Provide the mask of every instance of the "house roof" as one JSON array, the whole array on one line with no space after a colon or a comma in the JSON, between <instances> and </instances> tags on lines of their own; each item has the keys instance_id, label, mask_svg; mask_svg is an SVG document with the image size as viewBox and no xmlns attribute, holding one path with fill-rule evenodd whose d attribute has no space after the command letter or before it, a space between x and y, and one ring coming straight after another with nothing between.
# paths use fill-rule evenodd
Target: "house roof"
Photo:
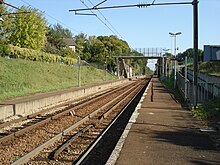
<instances>
[{"instance_id":1,"label":"house roof","mask_svg":"<svg viewBox=\"0 0 220 165\"><path fill-rule=\"evenodd\" d=\"M69 46L76 46L76 45L75 41L71 38L64 38L64 42Z\"/></svg>"}]
</instances>

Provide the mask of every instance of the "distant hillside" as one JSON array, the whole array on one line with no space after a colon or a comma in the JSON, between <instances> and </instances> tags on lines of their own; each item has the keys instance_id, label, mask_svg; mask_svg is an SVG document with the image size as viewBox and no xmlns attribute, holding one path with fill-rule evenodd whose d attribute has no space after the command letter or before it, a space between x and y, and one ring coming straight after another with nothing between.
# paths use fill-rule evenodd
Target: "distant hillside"
<instances>
[{"instance_id":1,"label":"distant hillside","mask_svg":"<svg viewBox=\"0 0 220 165\"><path fill-rule=\"evenodd\" d=\"M70 66L53 63L51 64L34 61L29 61L18 59L7 59L0 57L0 100L28 94L33 93L50 91L63 88L77 86L78 84L78 67L76 66L72 67ZM105 71L89 66L82 66L81 69L81 81L82 85L95 83L105 81ZM116 79L116 77L109 74L107 74L107 80Z\"/></svg>"}]
</instances>

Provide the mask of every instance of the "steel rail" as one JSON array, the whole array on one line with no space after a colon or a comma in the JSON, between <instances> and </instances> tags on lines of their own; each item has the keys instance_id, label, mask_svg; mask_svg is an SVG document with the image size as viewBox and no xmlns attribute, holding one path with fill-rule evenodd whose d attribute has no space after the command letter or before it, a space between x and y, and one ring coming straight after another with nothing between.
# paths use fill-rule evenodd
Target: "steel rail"
<instances>
[{"instance_id":1,"label":"steel rail","mask_svg":"<svg viewBox=\"0 0 220 165\"><path fill-rule=\"evenodd\" d=\"M39 112L34 113L23 117L20 117L20 118L5 122L1 123L0 125L0 129L11 125L12 124L24 121L28 119L32 119L36 117L46 113L56 108L60 108L65 106L69 106L67 108L70 106L75 106L92 99L96 97L101 96L107 92L111 92L113 90L117 90L117 88L113 87L115 88L113 88L99 92L95 94L93 94L77 99L68 101L55 106L53 106L49 108L45 108L43 109ZM126 85L122 86L123 87Z\"/></svg>"},{"instance_id":2,"label":"steel rail","mask_svg":"<svg viewBox=\"0 0 220 165\"><path fill-rule=\"evenodd\" d=\"M55 136L51 139L41 145L19 159L13 163L11 164L14 165L18 165L26 163L32 158L39 154L43 149L49 146L55 142L56 141L61 139L62 137L70 132L84 123L89 120L90 120L90 118L96 115L99 111L104 109L116 100L120 99L119 98L119 96L113 100L109 102L103 106L96 110L90 114L81 119L73 125L70 127L61 132L57 135ZM129 91L133 89L132 87L130 90L126 92L131 92ZM120 96L120 97L125 94L125 93L123 93Z\"/></svg>"},{"instance_id":3,"label":"steel rail","mask_svg":"<svg viewBox=\"0 0 220 165\"><path fill-rule=\"evenodd\" d=\"M73 141L78 137L87 131L91 128L95 126L91 124L92 125L89 125L78 132L73 136L65 143L56 150L53 154L51 158L55 160L57 160L57 158L62 151L70 145L72 141Z\"/></svg>"},{"instance_id":4,"label":"steel rail","mask_svg":"<svg viewBox=\"0 0 220 165\"><path fill-rule=\"evenodd\" d=\"M142 90L146 85L145 85L141 88L140 88L133 98L126 104L120 112L109 125L99 136L93 143L80 158L80 159L73 163L76 165L80 165L84 160L85 162L86 158L89 154L95 147L100 141L102 138L108 131L112 126L118 119L126 109L134 100L137 96ZM150 80L148 80L147 84L149 84L151 80L151 77Z\"/></svg>"},{"instance_id":5,"label":"steel rail","mask_svg":"<svg viewBox=\"0 0 220 165\"><path fill-rule=\"evenodd\" d=\"M106 109L106 108L111 105L113 106L109 108L110 109L106 111L101 115L96 118L100 120L99 121L100 123L102 119L104 119L115 109L123 102L130 97L133 93L130 91L133 91L139 84L131 88L127 91L114 99L107 104L93 112L90 116L89 114L89 118L95 117L95 115L99 112ZM91 124L84 128L74 135L66 142L62 145L51 155L51 159L57 160L58 155L66 148L70 145L72 141L73 141L80 135L85 132L89 129L95 126L93 125L95 124ZM119 98L127 94L129 94L121 100L121 99ZM120 101L114 104L115 101L119 100L120 100Z\"/></svg>"},{"instance_id":6,"label":"steel rail","mask_svg":"<svg viewBox=\"0 0 220 165\"><path fill-rule=\"evenodd\" d=\"M52 120L58 119L58 118L67 114L71 111L75 110L92 103L99 99L115 92L115 91L123 89L126 86L123 86L123 87L119 89L115 89L106 93L105 93L102 95L94 98L94 97L88 101L86 101L81 104L74 105L73 109L68 107L63 110L63 112L59 112L59 113L49 117L45 119L43 119L37 123L33 124L30 126L24 128L15 132L0 138L0 143L4 143L4 142L12 140L29 131L35 128L45 124L51 121ZM31 116L29 118L24 117L24 119L20 119L23 121L25 119L29 119ZM128 85L132 85L134 83L132 83ZM34 116L36 117L35 114Z\"/></svg>"}]
</instances>

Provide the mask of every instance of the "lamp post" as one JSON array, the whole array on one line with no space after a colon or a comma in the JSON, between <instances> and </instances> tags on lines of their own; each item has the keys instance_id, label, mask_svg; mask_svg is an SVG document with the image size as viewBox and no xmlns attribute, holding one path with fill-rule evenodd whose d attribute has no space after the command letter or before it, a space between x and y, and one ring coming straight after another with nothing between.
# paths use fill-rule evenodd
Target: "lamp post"
<instances>
[{"instance_id":1,"label":"lamp post","mask_svg":"<svg viewBox=\"0 0 220 165\"><path fill-rule=\"evenodd\" d=\"M170 36L174 37L174 55L175 59L174 64L174 88L176 88L176 49L177 51L176 44L176 36L182 34L181 32L173 33L170 32L170 34L169 32Z\"/></svg>"}]
</instances>

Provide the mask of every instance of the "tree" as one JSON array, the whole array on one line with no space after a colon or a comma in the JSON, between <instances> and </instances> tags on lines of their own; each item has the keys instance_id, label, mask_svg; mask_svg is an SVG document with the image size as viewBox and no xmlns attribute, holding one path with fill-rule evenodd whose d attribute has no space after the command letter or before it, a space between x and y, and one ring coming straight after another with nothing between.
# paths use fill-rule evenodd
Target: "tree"
<instances>
[{"instance_id":1,"label":"tree","mask_svg":"<svg viewBox=\"0 0 220 165\"><path fill-rule=\"evenodd\" d=\"M186 55L189 59L193 59L194 57L194 49L192 48L190 48L188 49L182 53L179 53L178 56L179 59L185 59ZM198 50L198 59L199 61L203 61L203 50L199 49Z\"/></svg>"},{"instance_id":2,"label":"tree","mask_svg":"<svg viewBox=\"0 0 220 165\"><path fill-rule=\"evenodd\" d=\"M171 53L166 53L162 56L170 58L173 56Z\"/></svg>"},{"instance_id":3,"label":"tree","mask_svg":"<svg viewBox=\"0 0 220 165\"><path fill-rule=\"evenodd\" d=\"M13 18L11 17L14 15L10 15L10 14L7 10L7 9L4 5L0 5L0 20L1 18L0 23L0 43L3 44L7 43L8 39L8 38L10 35L12 31L11 32L11 28L15 25L13 24L12 23Z\"/></svg>"},{"instance_id":4,"label":"tree","mask_svg":"<svg viewBox=\"0 0 220 165\"><path fill-rule=\"evenodd\" d=\"M59 24L54 24L56 25L50 26L48 27L48 31L46 35L47 39L47 42L45 46L44 51L50 53L55 54L59 54L60 56L67 57L75 57L76 59L76 56L70 48L69 50L67 43L64 41L67 39L73 39L73 35L71 31L68 29L63 27Z\"/></svg>"},{"instance_id":5,"label":"tree","mask_svg":"<svg viewBox=\"0 0 220 165\"><path fill-rule=\"evenodd\" d=\"M101 66L107 61L107 67L111 70L115 71L116 64L115 57L116 56L129 56L131 55L142 56L144 55L135 51L131 52L131 50L127 42L118 38L118 37L113 35L109 36L97 36L99 37L94 36L90 36L87 38L86 34L81 33L74 37L77 45L77 53L80 55L81 59L85 60L89 62L95 63ZM146 66L147 64L147 60L143 59L144 60L131 60L131 63L133 67L136 72L140 73L140 69L143 75L145 73L150 69Z\"/></svg>"},{"instance_id":6,"label":"tree","mask_svg":"<svg viewBox=\"0 0 220 165\"><path fill-rule=\"evenodd\" d=\"M79 34L74 37L76 44L76 51L78 54L82 54L83 50L85 46L85 44L89 44L87 41L87 35L83 34L85 33L81 33Z\"/></svg>"},{"instance_id":7,"label":"tree","mask_svg":"<svg viewBox=\"0 0 220 165\"><path fill-rule=\"evenodd\" d=\"M56 24L52 26L49 26L48 31L47 35L46 33L47 39L47 44L48 44L52 47L56 47L54 48L58 50L58 51L63 49L63 48L67 46L65 42L64 41L65 38L72 38L72 34L70 30L66 28L63 28L60 24Z\"/></svg>"},{"instance_id":8,"label":"tree","mask_svg":"<svg viewBox=\"0 0 220 165\"><path fill-rule=\"evenodd\" d=\"M147 67L147 59L134 59L132 61L131 59L131 64L133 67L135 75L136 74L141 74L139 73L144 74L150 73L149 72L150 69ZM143 54L138 52L134 50L131 52L132 57L133 56L144 56Z\"/></svg>"},{"instance_id":9,"label":"tree","mask_svg":"<svg viewBox=\"0 0 220 165\"><path fill-rule=\"evenodd\" d=\"M42 49L45 45L46 40L47 24L47 23L44 17L43 18L43 13L38 12L38 10L23 6L18 10L16 10L17 13L21 11L30 12L30 13L21 14L17 14L15 15L11 24L12 25L10 29L11 33L9 36L9 40L8 43L24 48L28 48L38 50Z\"/></svg>"}]
</instances>

